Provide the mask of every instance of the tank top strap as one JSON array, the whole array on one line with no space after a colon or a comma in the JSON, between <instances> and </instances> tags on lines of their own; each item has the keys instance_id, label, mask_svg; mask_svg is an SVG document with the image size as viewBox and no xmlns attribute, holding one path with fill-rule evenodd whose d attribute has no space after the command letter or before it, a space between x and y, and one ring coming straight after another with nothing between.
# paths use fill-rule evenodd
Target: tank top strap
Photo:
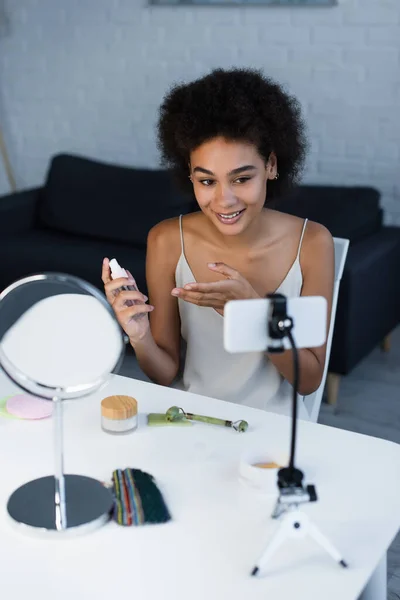
<instances>
[{"instance_id":1,"label":"tank top strap","mask_svg":"<svg viewBox=\"0 0 400 600\"><path fill-rule=\"evenodd\" d=\"M183 235L182 216L183 216L182 213L179 217L179 225L180 233L181 249L181 253L184 254L184 240Z\"/></svg>"},{"instance_id":2,"label":"tank top strap","mask_svg":"<svg viewBox=\"0 0 400 600\"><path fill-rule=\"evenodd\" d=\"M298 248L297 256L296 258L298 259L300 255L303 239L306 227L308 220L308 218L307 217L304 221L303 227Z\"/></svg>"}]
</instances>

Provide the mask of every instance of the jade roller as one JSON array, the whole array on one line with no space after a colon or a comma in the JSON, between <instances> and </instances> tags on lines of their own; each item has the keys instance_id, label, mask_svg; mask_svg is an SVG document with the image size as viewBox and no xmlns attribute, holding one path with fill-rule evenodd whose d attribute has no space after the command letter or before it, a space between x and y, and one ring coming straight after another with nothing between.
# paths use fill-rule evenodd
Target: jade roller
<instances>
[{"instance_id":1,"label":"jade roller","mask_svg":"<svg viewBox=\"0 0 400 600\"><path fill-rule=\"evenodd\" d=\"M168 408L166 415L166 421L173 422L183 420L197 421L209 424L232 428L236 431L241 432L245 432L248 428L248 424L246 421L242 420L234 422L227 420L212 417L197 415L191 413L185 412L182 408L175 406Z\"/></svg>"}]
</instances>

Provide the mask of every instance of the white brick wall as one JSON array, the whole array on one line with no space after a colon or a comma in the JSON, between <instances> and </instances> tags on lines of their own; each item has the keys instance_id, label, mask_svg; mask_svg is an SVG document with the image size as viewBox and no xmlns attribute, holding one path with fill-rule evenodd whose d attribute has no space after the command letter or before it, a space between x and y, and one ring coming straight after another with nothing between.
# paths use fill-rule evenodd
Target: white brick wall
<instances>
[{"instance_id":1,"label":"white brick wall","mask_svg":"<svg viewBox=\"0 0 400 600\"><path fill-rule=\"evenodd\" d=\"M135 165L156 166L158 161L154 132L157 108L166 89L173 81L194 78L217 66L255 66L284 82L301 99L309 126L312 143L305 180L311 182L374 185L382 191L387 223L400 223L400 0L339 0L339 5L333 8L211 7L149 7L144 0L0 0L0 123L4 131L19 187L41 184L50 155L60 151L71 151L105 160ZM7 192L7 183L0 165L0 193Z\"/></svg>"}]
</instances>

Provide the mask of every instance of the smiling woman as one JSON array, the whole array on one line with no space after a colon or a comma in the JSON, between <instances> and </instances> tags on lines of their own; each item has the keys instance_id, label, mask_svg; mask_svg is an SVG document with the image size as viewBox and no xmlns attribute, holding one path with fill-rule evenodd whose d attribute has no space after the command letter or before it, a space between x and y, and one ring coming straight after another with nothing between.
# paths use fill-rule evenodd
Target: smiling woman
<instances>
[{"instance_id":1,"label":"smiling woman","mask_svg":"<svg viewBox=\"0 0 400 600\"><path fill-rule=\"evenodd\" d=\"M290 391L287 385L292 379L291 351L278 355L256 354L230 355L223 348L223 315L226 302L236 299L255 299L278 291L289 297L304 295L321 295L327 298L329 315L333 288L334 258L332 237L324 227L268 208L268 200L281 196L299 181L307 146L299 103L276 83L257 71L247 69L217 70L194 82L172 87L161 104L158 128L159 145L163 161L184 189L194 194L200 210L180 218L161 222L149 232L146 272L151 307L139 292L114 293L124 282L110 279L108 261L103 265L103 278L107 296L130 340L142 369L153 381L165 385L173 384L192 392L265 409L282 411L290 402ZM325 347L300 350L300 394L308 394L317 389L322 376L325 359ZM187 348L182 380L176 381L181 357L181 337L186 343ZM127 307L127 300L140 301L133 307ZM132 319L137 313L145 313L142 320Z\"/></svg>"}]
</instances>

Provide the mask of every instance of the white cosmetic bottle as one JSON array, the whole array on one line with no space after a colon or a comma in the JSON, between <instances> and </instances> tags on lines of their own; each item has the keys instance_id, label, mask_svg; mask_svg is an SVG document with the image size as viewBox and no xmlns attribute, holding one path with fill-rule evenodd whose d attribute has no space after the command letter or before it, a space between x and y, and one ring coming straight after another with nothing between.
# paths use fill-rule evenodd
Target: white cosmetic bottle
<instances>
[{"instance_id":1,"label":"white cosmetic bottle","mask_svg":"<svg viewBox=\"0 0 400 600\"><path fill-rule=\"evenodd\" d=\"M111 272L111 277L113 280L119 278L128 278L129 277L125 269L121 267L115 258L110 260L109 264ZM122 286L118 289L122 291L138 291L137 287L133 284L129 284L131 285L126 285ZM128 306L132 306L136 304L140 304L140 301L130 300L126 300L125 305Z\"/></svg>"}]
</instances>

